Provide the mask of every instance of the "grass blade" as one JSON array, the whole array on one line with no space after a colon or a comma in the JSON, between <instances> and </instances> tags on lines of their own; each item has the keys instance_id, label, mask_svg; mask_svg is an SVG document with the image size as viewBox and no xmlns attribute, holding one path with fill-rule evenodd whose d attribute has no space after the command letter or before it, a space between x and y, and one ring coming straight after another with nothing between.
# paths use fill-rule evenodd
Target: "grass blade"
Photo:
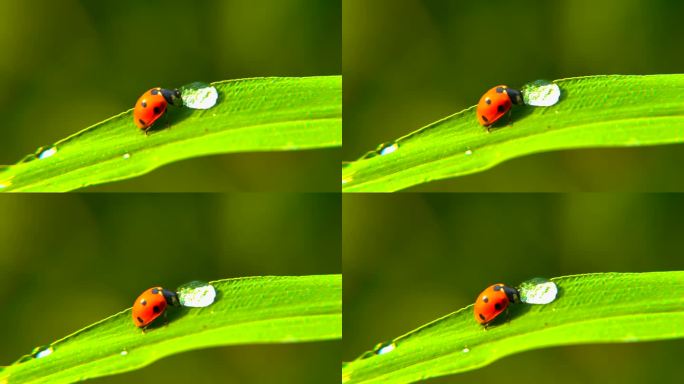
<instances>
[{"instance_id":1,"label":"grass blade","mask_svg":"<svg viewBox=\"0 0 684 384\"><path fill-rule=\"evenodd\" d=\"M472 370L514 353L551 346L591 343L633 342L684 337L684 271L643 273L601 273L569 276L552 279L560 289L555 302L544 305L517 304L511 307L510 322L503 319L486 331L474 321L471 305L428 324L394 340L395 349L384 354L377 354L372 351L366 352L359 359L343 365L343 382L347 384L358 383L408 383L428 378Z\"/></svg>"},{"instance_id":2,"label":"grass blade","mask_svg":"<svg viewBox=\"0 0 684 384\"><path fill-rule=\"evenodd\" d=\"M188 158L221 153L295 150L341 146L342 138L341 109L341 75L297 78L257 78L225 81L213 83L219 94L218 104L207 110L169 107L167 114L170 127L165 127L164 117L155 125L157 129L146 136L133 124L132 109L79 132L52 145L42 147L18 163L0 170L0 191L68 191L87 186L139 176L168 163Z\"/></svg>"},{"instance_id":3,"label":"grass blade","mask_svg":"<svg viewBox=\"0 0 684 384\"><path fill-rule=\"evenodd\" d=\"M679 143L684 142L684 74L639 76L595 76L564 79L555 81L561 89L561 99L556 105L549 107L522 106L513 108L511 124L498 123L489 134L476 121L475 106L464 110L390 143L383 144L360 159L344 165L342 181L344 192L384 192L395 191L430 181L470 174L488 169L506 160L534 153L564 149L594 147L640 146Z\"/></svg>"},{"instance_id":4,"label":"grass blade","mask_svg":"<svg viewBox=\"0 0 684 384\"><path fill-rule=\"evenodd\" d=\"M296 342L335 339L341 338L342 315L341 308L341 274L312 276L255 277L222 280L211 282L217 292L216 302L207 308L183 308L168 311L168 324L149 329L144 333L132 324L130 308L50 344L53 353L39 359L29 354L16 363L0 369L0 383L66 383L133 370L149 364L165 356L189 350L217 346L242 344Z\"/></svg>"}]
</instances>

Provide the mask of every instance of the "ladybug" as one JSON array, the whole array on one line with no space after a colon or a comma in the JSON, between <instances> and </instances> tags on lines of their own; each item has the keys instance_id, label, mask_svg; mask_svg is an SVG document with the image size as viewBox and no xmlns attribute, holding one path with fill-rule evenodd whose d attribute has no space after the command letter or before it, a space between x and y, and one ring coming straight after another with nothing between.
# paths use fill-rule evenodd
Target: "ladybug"
<instances>
[{"instance_id":1,"label":"ladybug","mask_svg":"<svg viewBox=\"0 0 684 384\"><path fill-rule=\"evenodd\" d=\"M479 100L476 113L480 124L488 128L488 127L501 118L504 114L510 110L512 104L520 105L524 103L521 92L515 89L509 88L505 85L499 85L488 90Z\"/></svg>"},{"instance_id":2,"label":"ladybug","mask_svg":"<svg viewBox=\"0 0 684 384\"><path fill-rule=\"evenodd\" d=\"M135 105L133 114L136 125L147 134L147 130L151 127L153 123L165 113L168 104L175 105L180 105L181 95L179 89L169 90L157 87L149 90L142 95L138 100Z\"/></svg>"},{"instance_id":3,"label":"ladybug","mask_svg":"<svg viewBox=\"0 0 684 384\"><path fill-rule=\"evenodd\" d=\"M474 317L477 322L486 326L506 309L510 303L516 303L520 302L518 290L507 286L501 283L498 283L491 286L486 289L478 296L474 306Z\"/></svg>"},{"instance_id":4,"label":"ladybug","mask_svg":"<svg viewBox=\"0 0 684 384\"><path fill-rule=\"evenodd\" d=\"M153 287L143 292L136 300L132 309L132 318L135 325L142 328L148 325L157 318L164 313L168 305L178 306L179 302L177 294L173 291L167 290L161 287Z\"/></svg>"}]
</instances>

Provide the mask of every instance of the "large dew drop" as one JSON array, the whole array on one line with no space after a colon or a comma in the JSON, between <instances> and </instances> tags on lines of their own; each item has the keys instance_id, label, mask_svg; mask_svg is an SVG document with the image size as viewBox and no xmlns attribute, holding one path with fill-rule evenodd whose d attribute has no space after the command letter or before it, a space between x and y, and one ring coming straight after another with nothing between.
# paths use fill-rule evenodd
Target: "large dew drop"
<instances>
[{"instance_id":1,"label":"large dew drop","mask_svg":"<svg viewBox=\"0 0 684 384\"><path fill-rule=\"evenodd\" d=\"M545 80L536 80L523 86L521 90L524 102L526 105L547 107L556 104L560 98L561 92L560 88L555 84Z\"/></svg>"},{"instance_id":2,"label":"large dew drop","mask_svg":"<svg viewBox=\"0 0 684 384\"><path fill-rule=\"evenodd\" d=\"M218 95L216 88L205 83L195 82L181 88L181 96L184 106L193 109L210 109L217 103Z\"/></svg>"},{"instance_id":3,"label":"large dew drop","mask_svg":"<svg viewBox=\"0 0 684 384\"><path fill-rule=\"evenodd\" d=\"M213 286L207 282L199 281L191 281L191 282L184 284L177 289L177 294L181 305L185 307L206 307L210 305L214 302L216 296L216 292Z\"/></svg>"},{"instance_id":4,"label":"large dew drop","mask_svg":"<svg viewBox=\"0 0 684 384\"><path fill-rule=\"evenodd\" d=\"M553 302L556 298L558 291L558 289L555 283L543 278L534 278L522 283L519 288L520 298L523 303L532 304L547 304Z\"/></svg>"}]
</instances>

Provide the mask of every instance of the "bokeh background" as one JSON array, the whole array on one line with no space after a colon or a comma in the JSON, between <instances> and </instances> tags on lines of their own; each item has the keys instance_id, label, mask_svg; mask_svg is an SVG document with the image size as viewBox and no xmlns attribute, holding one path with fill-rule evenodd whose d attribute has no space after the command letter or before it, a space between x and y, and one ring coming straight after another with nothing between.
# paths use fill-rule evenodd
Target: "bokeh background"
<instances>
[{"instance_id":1,"label":"bokeh background","mask_svg":"<svg viewBox=\"0 0 684 384\"><path fill-rule=\"evenodd\" d=\"M297 0L58 0L0 0L0 114L3 128L0 140L0 164L13 164L42 145L47 145L132 107L139 96L153 86L176 87L195 81L212 81L263 76L308 76L341 74L341 1ZM182 161L164 166L146 176L87 189L93 191L339 191L340 148L291 152L231 154ZM138 129L132 125L132 135Z\"/></svg>"},{"instance_id":2,"label":"bokeh background","mask_svg":"<svg viewBox=\"0 0 684 384\"><path fill-rule=\"evenodd\" d=\"M12 196L0 197L0 297L0 365L8 365L37 346L47 344L131 306L136 297L149 286L160 285L173 289L191 280L212 280L244 276L334 274L341 273L341 204L339 196L324 194L209 194L91 194ZM192 383L338 383L340 375L341 345L340 340L306 343L230 346L186 352L162 359L143 369L91 381L97 383L187 382Z\"/></svg>"},{"instance_id":3,"label":"bokeh background","mask_svg":"<svg viewBox=\"0 0 684 384\"><path fill-rule=\"evenodd\" d=\"M681 73L684 66L684 50L676 48L684 38L680 15L684 14L684 2L673 0L567 0L551 1L529 0L512 1L418 0L345 0L343 4L344 160L354 160L381 143L391 141L424 126L475 104L486 90L499 83L517 87L536 79L552 79L601 74L654 74ZM412 191L684 191L684 180L677 165L684 162L684 147L679 145L646 148L570 150L529 156L509 161L483 173L412 187Z\"/></svg>"},{"instance_id":4,"label":"bokeh background","mask_svg":"<svg viewBox=\"0 0 684 384\"><path fill-rule=\"evenodd\" d=\"M349 361L380 343L394 338L472 303L484 288L498 281L514 285L533 277L552 277L589 272L635 272L684 270L682 235L684 228L684 196L663 194L397 194L393 195L344 195L343 214L344 325L343 360ZM676 382L681 375L681 352L684 347L684 339L643 343L588 345L539 349L509 356L481 369L428 381L434 383L552 382L557 383L621 383Z\"/></svg>"}]
</instances>

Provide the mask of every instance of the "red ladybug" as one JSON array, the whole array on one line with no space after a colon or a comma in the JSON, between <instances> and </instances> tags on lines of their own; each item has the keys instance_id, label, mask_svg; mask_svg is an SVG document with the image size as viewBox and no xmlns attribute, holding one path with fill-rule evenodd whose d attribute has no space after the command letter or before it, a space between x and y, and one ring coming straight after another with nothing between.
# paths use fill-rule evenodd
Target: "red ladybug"
<instances>
[{"instance_id":1,"label":"red ladybug","mask_svg":"<svg viewBox=\"0 0 684 384\"><path fill-rule=\"evenodd\" d=\"M168 305L179 306L179 301L176 293L165 289L161 287L153 287L143 292L136 300L132 309L132 318L135 325L139 327L145 327L165 312Z\"/></svg>"},{"instance_id":2,"label":"red ladybug","mask_svg":"<svg viewBox=\"0 0 684 384\"><path fill-rule=\"evenodd\" d=\"M180 105L181 92L177 89L171 90L163 89L158 87L149 90L142 95L135 104L133 115L135 124L146 133L150 126L165 113L168 104L176 105Z\"/></svg>"},{"instance_id":3,"label":"red ladybug","mask_svg":"<svg viewBox=\"0 0 684 384\"><path fill-rule=\"evenodd\" d=\"M474 306L474 317L477 322L486 326L490 322L503 312L507 308L510 303L515 303L520 302L518 289L517 290L501 283L490 286L486 289L478 296Z\"/></svg>"},{"instance_id":4,"label":"red ladybug","mask_svg":"<svg viewBox=\"0 0 684 384\"><path fill-rule=\"evenodd\" d=\"M512 104L520 105L523 104L523 99L520 91L510 88L505 85L499 85L488 90L481 98L478 103L476 113L480 124L488 128L488 127L501 118L504 114L510 110Z\"/></svg>"}]
</instances>

